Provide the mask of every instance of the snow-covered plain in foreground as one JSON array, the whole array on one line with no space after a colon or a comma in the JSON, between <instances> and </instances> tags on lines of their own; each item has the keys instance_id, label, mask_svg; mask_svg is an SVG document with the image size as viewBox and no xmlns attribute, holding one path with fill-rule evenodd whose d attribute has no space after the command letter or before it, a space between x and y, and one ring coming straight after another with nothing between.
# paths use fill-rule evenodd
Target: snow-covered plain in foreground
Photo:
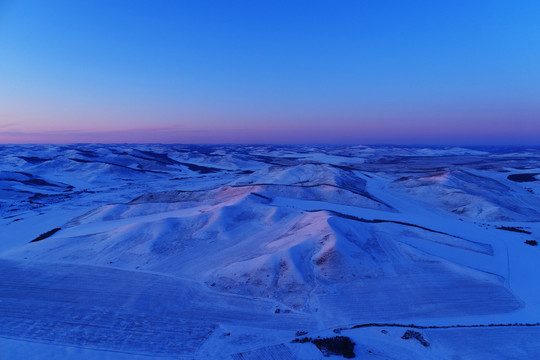
<instances>
[{"instance_id":1,"label":"snow-covered plain in foreground","mask_svg":"<svg viewBox=\"0 0 540 360\"><path fill-rule=\"evenodd\" d=\"M538 149L491 148L481 149L390 147L119 145L82 145L60 146L0 145L0 359L322 359L326 350L319 339L341 336L352 340L356 357L370 359L540 359L540 272L537 267L540 254L540 184L540 153ZM409 330L410 339L401 338Z\"/></svg>"}]
</instances>

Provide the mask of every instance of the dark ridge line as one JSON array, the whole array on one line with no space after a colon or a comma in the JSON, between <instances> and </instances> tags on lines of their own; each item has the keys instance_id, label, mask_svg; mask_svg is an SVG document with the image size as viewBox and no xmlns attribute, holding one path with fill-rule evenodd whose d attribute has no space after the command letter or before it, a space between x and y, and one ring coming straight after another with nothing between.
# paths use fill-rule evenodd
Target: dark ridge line
<instances>
[{"instance_id":1,"label":"dark ridge line","mask_svg":"<svg viewBox=\"0 0 540 360\"><path fill-rule=\"evenodd\" d=\"M366 198L386 206L390 209L394 209L393 207L387 204L382 201L375 198L370 195L344 187L336 185L324 183L311 185L287 184L283 184L261 183L255 183L251 184L231 185L227 186L235 187L258 186L275 186L296 187L311 188L323 186L327 186L348 191L352 193Z\"/></svg>"},{"instance_id":2,"label":"dark ridge line","mask_svg":"<svg viewBox=\"0 0 540 360\"><path fill-rule=\"evenodd\" d=\"M152 157L151 158L132 154L127 154L130 156L141 159L150 161L154 161L164 165L181 165L187 167L189 170L198 172L202 174L217 173L215 172L227 171L223 169L194 164L193 163L181 162L173 159L169 157L165 154L161 154L148 151L136 150L139 152Z\"/></svg>"},{"instance_id":3,"label":"dark ridge line","mask_svg":"<svg viewBox=\"0 0 540 360\"><path fill-rule=\"evenodd\" d=\"M252 155L246 154L244 155L250 159L248 160L253 160L264 163L270 165L281 167L292 167L304 165L324 165L340 169L346 171L357 171L362 170L361 168L344 165L340 165L322 162L310 161L303 161L303 158L297 157L286 157L282 158L278 157L273 157L258 155ZM284 160L282 163L275 162L275 161ZM350 158L352 157L341 156L346 158ZM293 161L298 161L296 162L290 163Z\"/></svg>"},{"instance_id":4,"label":"dark ridge line","mask_svg":"<svg viewBox=\"0 0 540 360\"><path fill-rule=\"evenodd\" d=\"M20 171L15 171L14 173L20 174L26 176L30 178L34 178L34 174L33 176L32 174ZM3 171L6 172L10 172L8 171Z\"/></svg>"},{"instance_id":5,"label":"dark ridge line","mask_svg":"<svg viewBox=\"0 0 540 360\"><path fill-rule=\"evenodd\" d=\"M432 240L429 240L436 244L454 248L467 251L471 251L477 253L492 256L494 255L493 248L491 245L474 241L473 240L463 239L463 240L479 245L477 246L487 245L490 247L490 251L483 250L479 250L468 248L464 246ZM481 270L471 266L468 267L497 276L501 276L497 274L486 270ZM409 243L405 243L408 245L418 250L426 252L420 248ZM453 235L448 235L451 236Z\"/></svg>"},{"instance_id":6,"label":"dark ridge line","mask_svg":"<svg viewBox=\"0 0 540 360\"><path fill-rule=\"evenodd\" d=\"M130 154L128 154L126 153L121 155L125 155L139 159L148 160L148 161L152 161L165 165L170 165L175 164L170 162L165 162L161 160L155 158L151 158L138 155Z\"/></svg>"},{"instance_id":7,"label":"dark ridge line","mask_svg":"<svg viewBox=\"0 0 540 360\"><path fill-rule=\"evenodd\" d=\"M198 145L190 144L192 145L185 144L187 145L173 145L173 149L178 152L188 153L193 152L198 152L207 156L211 156L218 157L223 156L225 155L213 154L216 150L221 149L221 147L216 145Z\"/></svg>"},{"instance_id":8,"label":"dark ridge line","mask_svg":"<svg viewBox=\"0 0 540 360\"><path fill-rule=\"evenodd\" d=\"M333 210L323 209L317 210L308 210L308 212L314 212L325 211L333 214L339 217L366 223L393 223L401 225L413 227L417 228L431 232L440 234L460 239L467 240L463 238L458 236L435 230L431 229L418 225L404 222L395 220L372 219L372 220L368 219L360 218L350 215L341 213Z\"/></svg>"},{"instance_id":9,"label":"dark ridge line","mask_svg":"<svg viewBox=\"0 0 540 360\"><path fill-rule=\"evenodd\" d=\"M73 158L67 158L70 160L81 163L101 163L109 165L116 166L128 169L133 171L147 173L168 174L170 174L167 172L153 170L135 169L130 167L114 163L107 162L101 161L97 161L81 159Z\"/></svg>"},{"instance_id":10,"label":"dark ridge line","mask_svg":"<svg viewBox=\"0 0 540 360\"><path fill-rule=\"evenodd\" d=\"M29 163L34 164L38 164L52 160L53 159L38 158L40 157L30 156L29 157L23 156L16 156L19 158Z\"/></svg>"},{"instance_id":11,"label":"dark ridge line","mask_svg":"<svg viewBox=\"0 0 540 360\"><path fill-rule=\"evenodd\" d=\"M4 181L8 181L22 183L22 184L32 186L32 185L39 186L41 186L62 187L59 185L50 183L42 179L38 179L34 178L26 180L20 180L9 178L5 178L7 179L1 179Z\"/></svg>"},{"instance_id":12,"label":"dark ridge line","mask_svg":"<svg viewBox=\"0 0 540 360\"><path fill-rule=\"evenodd\" d=\"M344 165L340 165L329 163L313 161L310 161L302 162L302 159L298 158L296 159L300 161L298 164L290 165L281 165L279 166L291 167L305 165L324 165L336 168L347 172L363 170L361 168L350 166ZM286 158L289 159L294 159L292 158Z\"/></svg>"},{"instance_id":13,"label":"dark ridge line","mask_svg":"<svg viewBox=\"0 0 540 360\"><path fill-rule=\"evenodd\" d=\"M259 160L265 163L276 166L285 167L292 167L304 165L324 165L332 167L349 172L362 170L362 168L344 165L340 165L322 162L312 161L302 161L302 158L294 157L279 158L272 157L273 160L279 159L294 160L299 162L290 165L284 164L280 164L267 161L261 160L261 157L266 158L262 156L258 156ZM342 156L342 157L351 158L351 157Z\"/></svg>"},{"instance_id":14,"label":"dark ridge line","mask_svg":"<svg viewBox=\"0 0 540 360\"><path fill-rule=\"evenodd\" d=\"M295 157L287 157L283 158L270 156L258 155L253 155L248 153L244 155L246 156L251 160L253 160L265 163L271 165L285 167L296 166L300 164L296 163L290 163L293 161L297 161L301 158ZM276 162L274 161L284 160L283 161L282 163ZM289 162L289 164L286 163Z\"/></svg>"},{"instance_id":15,"label":"dark ridge line","mask_svg":"<svg viewBox=\"0 0 540 360\"><path fill-rule=\"evenodd\" d=\"M344 190L369 199L376 202L381 204L391 209L396 209L391 206L381 201L371 197L371 196L342 187L334 185L328 184L303 185L287 184L256 183L255 183L251 184L231 185L223 185L219 187L211 189L199 190L174 190L175 192L180 193L190 193L205 192L219 189L219 188L227 186L235 188L249 187L256 186L274 186L297 187L310 188L314 187L327 186L336 188ZM149 194L144 194L128 202L131 203L140 199ZM255 195L261 196L260 194L251 193ZM272 200L271 198L267 197L265 198Z\"/></svg>"},{"instance_id":16,"label":"dark ridge line","mask_svg":"<svg viewBox=\"0 0 540 360\"><path fill-rule=\"evenodd\" d=\"M271 198L254 192L251 192L250 194L258 197L268 201L269 202L273 201L272 200Z\"/></svg>"},{"instance_id":17,"label":"dark ridge line","mask_svg":"<svg viewBox=\"0 0 540 360\"><path fill-rule=\"evenodd\" d=\"M143 198L146 196L154 194L161 194L170 192L181 193L199 193L217 190L224 187L228 186L229 187L241 187L258 186L256 185L223 185L216 188L209 189L193 190L181 190L179 189L167 191L163 191L151 193L149 193L141 195L126 203L124 203L128 205L134 203L134 202ZM268 197L252 192L251 193L251 194L267 199L271 201L272 199ZM178 180L176 179L170 179L173 180Z\"/></svg>"},{"instance_id":18,"label":"dark ridge line","mask_svg":"<svg viewBox=\"0 0 540 360\"><path fill-rule=\"evenodd\" d=\"M159 162L163 164L172 164L179 163L175 160L170 158L167 154L157 153L153 151L147 150L135 149L135 151L136 151L147 156L151 156L151 159L146 158L147 160L151 160ZM131 156L140 157L135 155L131 154L130 153Z\"/></svg>"},{"instance_id":19,"label":"dark ridge line","mask_svg":"<svg viewBox=\"0 0 540 360\"><path fill-rule=\"evenodd\" d=\"M198 172L201 174L207 174L221 172L227 171L229 170L219 168L203 166L202 165L198 165L191 163L179 162L177 161L178 164L188 167L189 170Z\"/></svg>"},{"instance_id":20,"label":"dark ridge line","mask_svg":"<svg viewBox=\"0 0 540 360\"><path fill-rule=\"evenodd\" d=\"M257 186L274 186L297 187L311 188L314 187L327 186L336 188L348 191L361 196L366 197L374 201L378 202L391 208L393 208L383 202L370 198L369 195L364 194L342 187L330 184L324 184L326 183L320 184L308 185L286 184L259 183L253 183L251 184L227 184L220 186L216 188L199 190L183 190L177 189L172 191L183 193L189 193L204 192L218 189L222 187L230 187L237 188ZM173 180L178 180L176 179L170 179Z\"/></svg>"},{"instance_id":21,"label":"dark ridge line","mask_svg":"<svg viewBox=\"0 0 540 360\"><path fill-rule=\"evenodd\" d=\"M79 148L75 148L74 150L78 151L78 152L84 156L85 156L93 158L99 158L99 156L96 152L92 150L88 150Z\"/></svg>"},{"instance_id":22,"label":"dark ridge line","mask_svg":"<svg viewBox=\"0 0 540 360\"><path fill-rule=\"evenodd\" d=\"M362 167L356 167L344 165L328 164L326 164L336 168L341 169L345 171L362 171ZM361 165L360 163L359 165Z\"/></svg>"},{"instance_id":23,"label":"dark ridge line","mask_svg":"<svg viewBox=\"0 0 540 360\"><path fill-rule=\"evenodd\" d=\"M128 205L147 196L155 194L162 194L171 192L176 193L191 193L206 192L216 190L222 187L227 186L231 186L229 185L225 185L215 188L208 189L194 190L182 190L178 189L165 191L161 191L148 193L141 195L133 199L126 203L119 203ZM175 177L175 179L171 179L171 181L174 180L178 180L183 178L176 179Z\"/></svg>"},{"instance_id":24,"label":"dark ridge line","mask_svg":"<svg viewBox=\"0 0 540 360\"><path fill-rule=\"evenodd\" d=\"M490 324L456 325L435 325L427 326L412 324L383 323L372 323L360 324L349 327L336 328L333 332L338 332L344 330L348 330L369 327L395 327L402 328L427 329L440 329L463 328L477 328L500 327L536 327L540 326L540 323L522 323Z\"/></svg>"}]
</instances>

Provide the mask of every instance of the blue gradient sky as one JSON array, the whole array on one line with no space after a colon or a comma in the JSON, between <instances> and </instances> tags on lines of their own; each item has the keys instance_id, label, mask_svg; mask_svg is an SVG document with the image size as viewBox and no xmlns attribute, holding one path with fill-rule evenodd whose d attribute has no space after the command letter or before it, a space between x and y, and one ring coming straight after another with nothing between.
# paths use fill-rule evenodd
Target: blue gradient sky
<instances>
[{"instance_id":1,"label":"blue gradient sky","mask_svg":"<svg viewBox=\"0 0 540 360\"><path fill-rule=\"evenodd\" d=\"M188 1L36 0L0 1L0 143L58 142L313 143L538 144L540 135L540 1L501 1L497 0L459 1Z\"/></svg>"}]
</instances>

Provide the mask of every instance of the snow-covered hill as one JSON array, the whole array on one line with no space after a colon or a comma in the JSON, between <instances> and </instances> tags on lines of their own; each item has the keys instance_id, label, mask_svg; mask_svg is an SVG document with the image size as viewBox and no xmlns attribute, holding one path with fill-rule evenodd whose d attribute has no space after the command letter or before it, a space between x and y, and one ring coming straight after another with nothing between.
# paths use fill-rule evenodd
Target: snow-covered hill
<instances>
[{"instance_id":1,"label":"snow-covered hill","mask_svg":"<svg viewBox=\"0 0 540 360\"><path fill-rule=\"evenodd\" d=\"M0 353L13 358L102 358L291 359L318 359L327 351L318 339L345 336L355 342L354 352L359 358L388 359L457 359L512 358L516 352L523 358L540 357L540 346L530 339L540 335L540 276L535 267L540 255L536 242L540 240L540 151L536 149L500 149L298 146L82 145L63 146L1 145L0 186ZM408 329L410 340L400 338Z\"/></svg>"}]
</instances>

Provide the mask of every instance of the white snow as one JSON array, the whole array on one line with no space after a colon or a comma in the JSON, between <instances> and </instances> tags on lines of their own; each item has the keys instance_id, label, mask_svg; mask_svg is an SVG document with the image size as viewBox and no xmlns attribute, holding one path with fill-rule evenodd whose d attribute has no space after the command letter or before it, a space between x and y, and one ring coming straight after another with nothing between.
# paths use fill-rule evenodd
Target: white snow
<instances>
[{"instance_id":1,"label":"white snow","mask_svg":"<svg viewBox=\"0 0 540 360\"><path fill-rule=\"evenodd\" d=\"M524 243L540 240L540 181L514 182L507 175L536 173L540 151L530 148L505 154L500 151L464 148L264 146L102 145L61 145L1 145L0 185L0 356L9 359L55 358L106 359L186 358L193 359L323 359L323 354L311 343L291 343L300 329L312 338L337 336L333 329L354 340L357 357L378 359L539 358L540 312L540 272L536 271L540 248ZM431 345L425 348L417 339L400 339L410 323ZM29 241L58 227L59 231L36 242ZM385 323L381 326L351 327L371 323ZM491 325L527 324L536 326L487 326Z\"/></svg>"}]
</instances>

